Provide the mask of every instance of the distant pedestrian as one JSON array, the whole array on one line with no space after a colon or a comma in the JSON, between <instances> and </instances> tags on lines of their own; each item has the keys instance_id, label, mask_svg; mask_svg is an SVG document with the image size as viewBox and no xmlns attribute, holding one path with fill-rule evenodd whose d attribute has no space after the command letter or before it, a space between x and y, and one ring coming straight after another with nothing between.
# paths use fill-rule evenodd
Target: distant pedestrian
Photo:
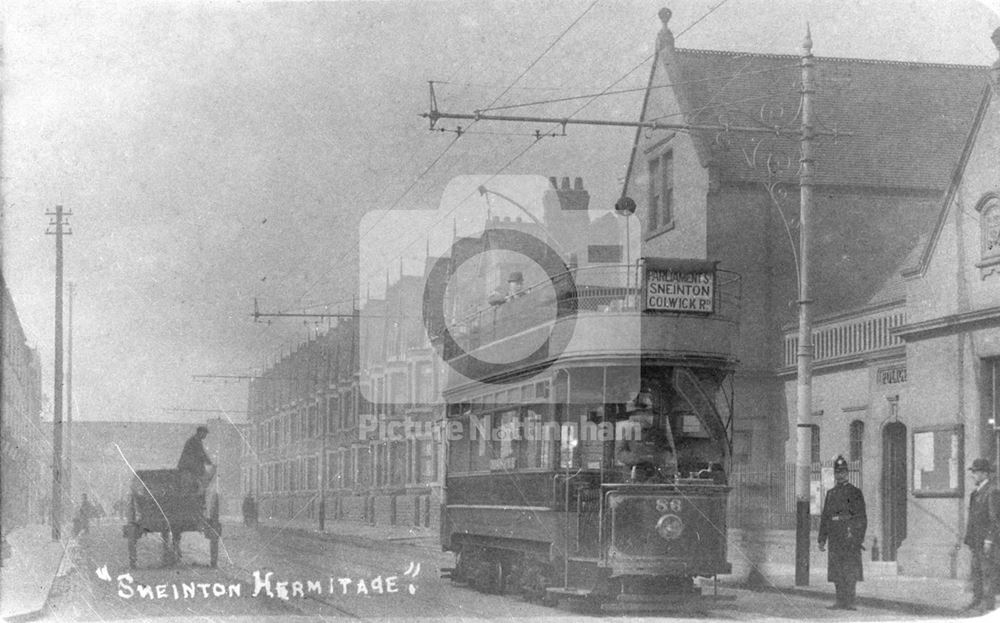
<instances>
[{"instance_id":1,"label":"distant pedestrian","mask_svg":"<svg viewBox=\"0 0 1000 623\"><path fill-rule=\"evenodd\" d=\"M243 517L245 526L252 526L256 525L256 503L252 495L248 494L243 501L242 508Z\"/></svg>"},{"instance_id":2,"label":"distant pedestrian","mask_svg":"<svg viewBox=\"0 0 1000 623\"><path fill-rule=\"evenodd\" d=\"M39 502L38 508L39 516L39 522L43 525L47 524L48 517L51 510L51 498L46 494Z\"/></svg>"},{"instance_id":3,"label":"distant pedestrian","mask_svg":"<svg viewBox=\"0 0 1000 623\"><path fill-rule=\"evenodd\" d=\"M972 556L970 573L973 592L973 601L963 610L977 615L991 612L996 608L995 595L998 589L999 575L997 549L1000 544L994 545L1000 535L1000 494L992 478L993 467L987 459L977 458L969 469L975 486L970 496L967 527L964 543L970 548Z\"/></svg>"},{"instance_id":4,"label":"distant pedestrian","mask_svg":"<svg viewBox=\"0 0 1000 623\"><path fill-rule=\"evenodd\" d=\"M827 579L835 584L836 600L828 609L856 610L854 606L856 582L863 580L862 556L861 552L867 526L866 506L862 491L848 482L849 469L847 462L841 455L834 460L835 486L827 493L822 511L818 537L819 550L824 552L828 541L829 547Z\"/></svg>"},{"instance_id":5,"label":"distant pedestrian","mask_svg":"<svg viewBox=\"0 0 1000 623\"><path fill-rule=\"evenodd\" d=\"M73 519L73 535L76 536L89 533L90 519L97 516L96 508L89 502L87 494L85 492L82 496L82 500L76 514Z\"/></svg>"}]
</instances>

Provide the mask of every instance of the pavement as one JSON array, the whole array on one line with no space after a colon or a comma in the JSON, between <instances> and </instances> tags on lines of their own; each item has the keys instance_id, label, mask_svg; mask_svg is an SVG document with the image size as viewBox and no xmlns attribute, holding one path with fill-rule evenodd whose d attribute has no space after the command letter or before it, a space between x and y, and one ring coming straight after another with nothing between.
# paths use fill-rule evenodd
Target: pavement
<instances>
[{"instance_id":1,"label":"pavement","mask_svg":"<svg viewBox=\"0 0 1000 623\"><path fill-rule=\"evenodd\" d=\"M63 541L53 541L51 533L51 527L47 525L33 524L12 531L5 536L10 548L10 556L3 561L3 566L0 570L0 621L26 621L39 614L44 608L54 580L60 573L68 571L63 566L64 554L68 548L73 547L76 541L64 537ZM64 536L69 532L68 528L63 531Z\"/></svg>"},{"instance_id":2,"label":"pavement","mask_svg":"<svg viewBox=\"0 0 1000 623\"><path fill-rule=\"evenodd\" d=\"M0 571L0 619L7 621L28 621L42 613L54 580L59 574L67 572L75 541L53 542L49 526L32 525L11 532L7 537L12 551ZM858 584L856 604L860 612L869 608L950 619L960 616L961 608L971 600L966 581L955 579L902 576L884 572L887 567L883 564L866 569L866 580ZM440 551L437 529L395 526L377 526L345 521L329 521L321 533L315 523L297 522L274 522L263 525L264 529L292 530L320 537L365 541L387 541ZM834 586L825 580L825 569L813 568L808 586L796 586L794 574L772 574L751 584L734 576L719 576L718 586L722 587L816 598L818 608L833 602ZM1000 612L993 617L978 617L982 620L1000 620ZM707 580L702 585L709 591L713 581Z\"/></svg>"},{"instance_id":3,"label":"pavement","mask_svg":"<svg viewBox=\"0 0 1000 623\"><path fill-rule=\"evenodd\" d=\"M856 605L859 610L870 609L888 610L904 614L938 617L944 619L967 618L961 611L972 599L967 580L933 577L899 576L888 570L894 567L893 563L872 563L865 561L865 580L857 585ZM814 565L811 569L809 585L796 587L793 567L786 573L773 573L752 583L735 576L718 576L718 587L738 589L815 598L821 608L834 602L835 593L833 584L826 580L825 564L821 567ZM413 527L374 525L344 521L325 522L325 531L331 538L394 541L440 551L438 529ZM272 529L291 529L312 534L320 538L325 537L314 522L272 522L264 527ZM702 580L703 591L710 592L713 586L712 580ZM993 617L968 617L1000 622L1000 612L995 612Z\"/></svg>"},{"instance_id":4,"label":"pavement","mask_svg":"<svg viewBox=\"0 0 1000 623\"><path fill-rule=\"evenodd\" d=\"M895 575L877 575L866 572L865 580L857 584L855 605L859 611L870 609L888 610L910 615L932 616L947 619L966 617L962 610L972 599L967 580L932 577L919 577ZM826 573L825 568L811 570L808 586L796 586L794 573L774 575L751 582L730 576L719 576L719 586L762 592L770 592L776 595L791 595L814 598L825 606L835 602L835 586L826 580ZM995 612L990 620L1000 621L1000 612Z\"/></svg>"}]
</instances>

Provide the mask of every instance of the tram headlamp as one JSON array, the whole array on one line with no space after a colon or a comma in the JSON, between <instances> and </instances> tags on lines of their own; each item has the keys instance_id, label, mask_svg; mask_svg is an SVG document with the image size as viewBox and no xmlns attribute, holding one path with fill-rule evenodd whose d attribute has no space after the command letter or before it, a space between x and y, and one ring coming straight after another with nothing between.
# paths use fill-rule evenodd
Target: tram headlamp
<instances>
[{"instance_id":1,"label":"tram headlamp","mask_svg":"<svg viewBox=\"0 0 1000 623\"><path fill-rule=\"evenodd\" d=\"M676 515L668 514L660 517L656 525L656 531L661 537L667 540L674 540L680 537L684 529L683 521Z\"/></svg>"}]
</instances>

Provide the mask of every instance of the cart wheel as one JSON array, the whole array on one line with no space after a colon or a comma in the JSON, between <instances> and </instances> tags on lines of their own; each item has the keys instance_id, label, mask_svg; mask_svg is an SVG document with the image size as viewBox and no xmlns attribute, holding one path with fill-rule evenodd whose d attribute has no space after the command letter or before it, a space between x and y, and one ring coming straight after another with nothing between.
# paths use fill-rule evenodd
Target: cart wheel
<instances>
[{"instance_id":1,"label":"cart wheel","mask_svg":"<svg viewBox=\"0 0 1000 623\"><path fill-rule=\"evenodd\" d=\"M210 565L213 569L217 567L219 547L219 540L221 533L221 525L219 521L219 499L218 494L213 494L210 505L209 526L210 552Z\"/></svg>"},{"instance_id":2,"label":"cart wheel","mask_svg":"<svg viewBox=\"0 0 1000 623\"><path fill-rule=\"evenodd\" d=\"M139 532L136 522L136 511L134 498L130 496L129 503L126 516L128 523L126 527L128 546L128 561L130 569L135 569L137 564L137 544Z\"/></svg>"},{"instance_id":3,"label":"cart wheel","mask_svg":"<svg viewBox=\"0 0 1000 623\"><path fill-rule=\"evenodd\" d=\"M160 532L162 545L162 564L165 566L173 565L176 561L176 555L171 543L171 533L167 531Z\"/></svg>"},{"instance_id":4,"label":"cart wheel","mask_svg":"<svg viewBox=\"0 0 1000 623\"><path fill-rule=\"evenodd\" d=\"M215 568L217 567L218 560L219 546L219 541L218 537L213 537L210 541L210 567Z\"/></svg>"},{"instance_id":5,"label":"cart wheel","mask_svg":"<svg viewBox=\"0 0 1000 623\"><path fill-rule=\"evenodd\" d=\"M134 532L130 530L131 533L128 538L128 560L130 569L135 569L137 564L137 539L134 534Z\"/></svg>"}]
</instances>

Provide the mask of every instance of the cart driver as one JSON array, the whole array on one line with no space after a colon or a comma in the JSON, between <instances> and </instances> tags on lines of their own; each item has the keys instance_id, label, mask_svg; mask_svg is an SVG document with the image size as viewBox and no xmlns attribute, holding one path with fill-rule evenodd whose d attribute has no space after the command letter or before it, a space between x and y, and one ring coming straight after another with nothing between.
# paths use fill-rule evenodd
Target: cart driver
<instances>
[{"instance_id":1,"label":"cart driver","mask_svg":"<svg viewBox=\"0 0 1000 623\"><path fill-rule=\"evenodd\" d=\"M198 426L195 434L186 441L177 467L188 480L196 485L199 495L203 495L216 472L216 468L204 448L203 443L209 432L207 426Z\"/></svg>"},{"instance_id":2,"label":"cart driver","mask_svg":"<svg viewBox=\"0 0 1000 623\"><path fill-rule=\"evenodd\" d=\"M616 428L616 437L615 452L617 461L624 464L626 471L626 477L629 482L642 482L654 480L665 480L676 473L676 461L668 430L663 428L652 409L652 398L646 390L639 392L635 400L635 409L631 411L627 420L619 423Z\"/></svg>"}]
</instances>

